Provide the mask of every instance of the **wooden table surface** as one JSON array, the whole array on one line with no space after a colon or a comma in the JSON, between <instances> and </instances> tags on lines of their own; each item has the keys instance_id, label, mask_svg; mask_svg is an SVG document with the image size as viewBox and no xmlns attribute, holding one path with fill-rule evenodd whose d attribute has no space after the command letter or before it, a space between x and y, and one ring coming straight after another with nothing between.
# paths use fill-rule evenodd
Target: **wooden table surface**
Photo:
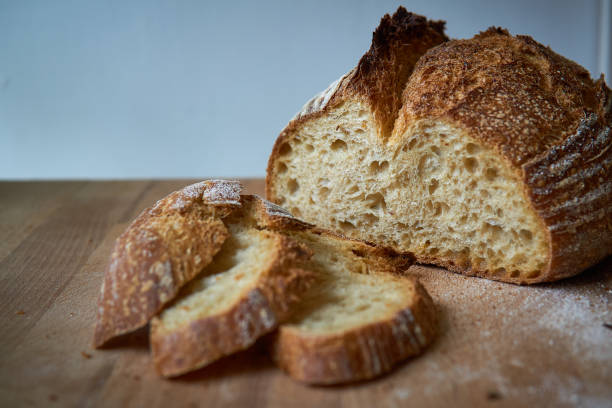
<instances>
[{"instance_id":1,"label":"wooden table surface","mask_svg":"<svg viewBox=\"0 0 612 408\"><path fill-rule=\"evenodd\" d=\"M140 211L168 193L190 182L186 180L164 181L98 182L0 182L0 406L126 406L167 407L191 406L301 407L490 406L612 406L612 330L603 324L612 324L612 259L608 259L578 277L554 284L522 287L453 274L442 269L417 266L410 271L419 276L437 304L441 318L439 339L421 356L411 360L376 381L337 387L309 387L295 382L276 369L261 350L257 348L229 357L194 373L172 381L157 378L149 359L146 329L129 336L112 348L94 351L90 346L95 314L95 303L113 241ZM248 191L262 194L262 180L244 180Z\"/></svg>"}]
</instances>

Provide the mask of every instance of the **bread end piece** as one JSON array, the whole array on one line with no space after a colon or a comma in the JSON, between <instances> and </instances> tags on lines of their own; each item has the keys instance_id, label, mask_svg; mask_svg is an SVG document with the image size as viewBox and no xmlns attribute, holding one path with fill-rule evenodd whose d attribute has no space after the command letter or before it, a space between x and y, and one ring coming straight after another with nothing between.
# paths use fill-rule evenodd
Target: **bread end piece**
<instances>
[{"instance_id":1,"label":"bread end piece","mask_svg":"<svg viewBox=\"0 0 612 408\"><path fill-rule=\"evenodd\" d=\"M227 216L239 206L241 186L239 182L233 181L210 180L191 185L172 193L141 213L119 237L116 241L100 292L97 310L97 319L93 342L94 347L101 347L112 338L143 327L164 305L175 297L181 287L195 277L212 259L219 250L229 234L221 219Z\"/></svg>"}]
</instances>

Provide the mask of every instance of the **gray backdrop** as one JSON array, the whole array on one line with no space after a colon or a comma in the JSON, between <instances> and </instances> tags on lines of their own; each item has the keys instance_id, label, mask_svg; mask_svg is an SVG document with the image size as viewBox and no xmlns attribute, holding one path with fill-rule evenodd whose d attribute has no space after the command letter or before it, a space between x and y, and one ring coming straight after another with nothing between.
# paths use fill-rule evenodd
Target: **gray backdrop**
<instances>
[{"instance_id":1,"label":"gray backdrop","mask_svg":"<svg viewBox=\"0 0 612 408\"><path fill-rule=\"evenodd\" d=\"M252 1L212 2L198 1L0 1L0 178L52 178L231 177L264 175L268 154L277 134L309 98L352 67L369 46L371 35L383 13L393 12L399 4L434 19L446 19L449 37L469 37L493 24L509 28L512 33L525 33L578 62L597 75L609 65L609 1L450 1Z\"/></svg>"}]
</instances>

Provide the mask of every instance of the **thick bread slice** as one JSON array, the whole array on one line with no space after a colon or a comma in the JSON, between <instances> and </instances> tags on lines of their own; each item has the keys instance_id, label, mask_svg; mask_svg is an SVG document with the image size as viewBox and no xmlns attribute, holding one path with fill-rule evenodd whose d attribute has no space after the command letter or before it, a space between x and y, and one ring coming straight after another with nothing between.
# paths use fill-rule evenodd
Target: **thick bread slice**
<instances>
[{"instance_id":1,"label":"thick bread slice","mask_svg":"<svg viewBox=\"0 0 612 408\"><path fill-rule=\"evenodd\" d=\"M525 36L512 36L505 30L493 28L468 40L423 43L432 47L418 61L405 81L383 74L399 63L398 54L410 52L397 45L397 37L413 38L406 45L430 36L416 36L402 8L392 17L385 16L375 33L372 47L355 68L306 105L279 135L269 160L266 182L267 198L307 221L358 238L415 253L419 262L437 264L457 272L515 283L532 283L556 280L576 274L612 253L612 98L603 78L594 82L583 68ZM378 97L380 88L395 91L402 88L400 102ZM376 83L358 73L373 71L379 72Z\"/></svg>"},{"instance_id":2,"label":"thick bread slice","mask_svg":"<svg viewBox=\"0 0 612 408\"><path fill-rule=\"evenodd\" d=\"M391 370L394 365L410 356L418 354L434 339L436 328L436 312L431 298L416 279L400 275L412 261L407 259L389 257L390 252L382 253L380 249L361 242L345 239L329 233L315 230L293 234L314 250L314 256L305 267L316 272L316 281L287 323L281 326L272 341L272 355L277 364L295 379L312 384L336 384L373 378Z\"/></svg>"},{"instance_id":3,"label":"thick bread slice","mask_svg":"<svg viewBox=\"0 0 612 408\"><path fill-rule=\"evenodd\" d=\"M311 273L297 266L312 254L308 248L285 236L274 232L255 229L243 222L234 224L228 223L230 234L222 249L204 271L181 291L178 298L151 321L150 342L154 363L159 373L164 376L176 376L204 366L226 355L248 348L260 337L274 329L289 316L290 308L307 288Z\"/></svg>"},{"instance_id":4,"label":"thick bread slice","mask_svg":"<svg viewBox=\"0 0 612 408\"><path fill-rule=\"evenodd\" d=\"M392 250L365 242L348 238L314 227L294 218L285 210L257 197L251 197L243 202L257 217L257 224L262 227L283 232L313 250L313 257L302 267L315 273L314 284L294 307L294 312L287 323L281 325L271 341L272 356L279 366L295 379L312 384L336 384L372 378L387 372L400 361L420 353L435 337L437 325L436 309L429 295L416 279L402 275L414 261L414 256L408 253L400 254Z\"/></svg>"},{"instance_id":5,"label":"thick bread slice","mask_svg":"<svg viewBox=\"0 0 612 408\"><path fill-rule=\"evenodd\" d=\"M240 205L241 185L237 182L212 180L191 185L160 200L151 208L145 209L116 241L100 292L93 346L99 347L112 338L144 326L168 302L174 298L180 288L198 274L214 257L229 234L222 220Z\"/></svg>"}]
</instances>

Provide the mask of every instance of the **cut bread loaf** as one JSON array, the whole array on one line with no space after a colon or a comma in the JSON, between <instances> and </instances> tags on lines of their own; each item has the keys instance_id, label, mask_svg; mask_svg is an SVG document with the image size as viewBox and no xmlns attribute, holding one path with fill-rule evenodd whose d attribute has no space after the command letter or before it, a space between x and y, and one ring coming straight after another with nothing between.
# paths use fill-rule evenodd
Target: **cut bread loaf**
<instances>
[{"instance_id":1,"label":"cut bread loaf","mask_svg":"<svg viewBox=\"0 0 612 408\"><path fill-rule=\"evenodd\" d=\"M525 36L510 36L506 30L492 28L468 40L445 41L442 22L432 23L401 8L392 16L385 16L374 34L372 46L355 68L305 105L278 137L269 160L266 182L266 197L307 221L352 237L415 253L418 261L443 266L457 272L515 283L552 281L576 274L612 253L612 151L610 91L602 78L594 83L586 70Z\"/></svg>"},{"instance_id":2,"label":"cut bread loaf","mask_svg":"<svg viewBox=\"0 0 612 408\"><path fill-rule=\"evenodd\" d=\"M436 314L432 300L416 279L399 275L406 269L405 259L389 256L389 252L382 254L380 249L361 242L344 239L326 232L316 230L298 233L299 239L313 249L314 255L306 265L308 269L316 272L315 284L296 307L296 311L286 324L282 324L271 340L271 351L274 361L293 378L310 384L335 384L369 379L387 372L400 361L420 353L433 339L436 329Z\"/></svg>"}]
</instances>

